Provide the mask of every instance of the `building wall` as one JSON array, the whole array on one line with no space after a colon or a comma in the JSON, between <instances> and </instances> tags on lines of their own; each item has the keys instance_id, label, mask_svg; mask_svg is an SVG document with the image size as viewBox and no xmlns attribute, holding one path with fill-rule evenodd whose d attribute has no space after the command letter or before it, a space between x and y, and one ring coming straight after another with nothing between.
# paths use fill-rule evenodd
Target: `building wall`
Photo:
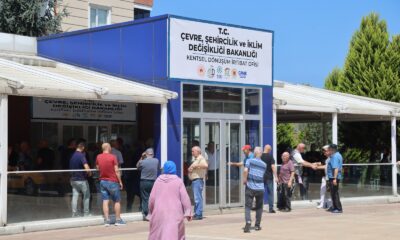
<instances>
[{"instance_id":1,"label":"building wall","mask_svg":"<svg viewBox=\"0 0 400 240\"><path fill-rule=\"evenodd\" d=\"M62 23L62 31L72 31L84 29L89 28L89 5L96 5L104 7L109 8L111 12L111 24L129 21L132 21L134 18L133 10L134 10L135 3L146 6L152 8L153 0L141 0L137 1L131 0L62 0L62 7L66 7L69 14L69 16L64 19Z\"/></svg>"}]
</instances>

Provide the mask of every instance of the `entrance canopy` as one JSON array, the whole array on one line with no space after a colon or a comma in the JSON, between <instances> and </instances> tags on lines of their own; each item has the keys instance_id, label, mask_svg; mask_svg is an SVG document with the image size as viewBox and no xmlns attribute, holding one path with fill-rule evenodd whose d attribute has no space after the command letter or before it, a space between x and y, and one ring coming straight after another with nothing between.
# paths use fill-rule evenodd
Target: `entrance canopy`
<instances>
[{"instance_id":1,"label":"entrance canopy","mask_svg":"<svg viewBox=\"0 0 400 240\"><path fill-rule=\"evenodd\" d=\"M10 53L0 53L0 94L23 96L44 97L95 100L162 104L167 103L169 99L174 99L178 97L177 93L109 75L53 61L43 58L31 55Z\"/></svg>"},{"instance_id":2,"label":"entrance canopy","mask_svg":"<svg viewBox=\"0 0 400 240\"><path fill-rule=\"evenodd\" d=\"M389 120L393 117L400 117L400 103L391 102L332 91L308 86L288 83L279 81L274 81L274 102L277 113L277 118L278 122L304 122L331 121L332 117L332 113L338 113L338 121L376 121Z\"/></svg>"}]
</instances>

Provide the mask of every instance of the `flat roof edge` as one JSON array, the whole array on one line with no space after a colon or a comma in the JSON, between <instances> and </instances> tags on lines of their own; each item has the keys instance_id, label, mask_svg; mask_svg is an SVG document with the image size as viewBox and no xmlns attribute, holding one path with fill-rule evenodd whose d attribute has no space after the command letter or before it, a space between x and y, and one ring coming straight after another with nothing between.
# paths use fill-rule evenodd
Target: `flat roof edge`
<instances>
[{"instance_id":1,"label":"flat roof edge","mask_svg":"<svg viewBox=\"0 0 400 240\"><path fill-rule=\"evenodd\" d=\"M124 22L107 25L93 28L89 28L75 31L59 33L46 36L40 37L37 39L38 41L54 39L59 38L76 35L87 33L100 31L112 29L121 27L126 26L136 25L159 21L164 19L168 19L170 15L166 14L164 15L156 16L152 17L135 20Z\"/></svg>"},{"instance_id":2,"label":"flat roof edge","mask_svg":"<svg viewBox=\"0 0 400 240\"><path fill-rule=\"evenodd\" d=\"M42 41L47 40L71 36L87 33L101 31L128 26L150 23L150 22L154 22L166 19L171 19L171 18L187 20L192 21L219 25L239 28L257 31L268 32L274 34L273 30L251 27L240 25L220 22L193 18L176 15L168 14L161 15L147 18L146 18L119 23L98 27L79 30L70 32L66 32L55 34L50 35L37 38L38 41Z\"/></svg>"}]
</instances>

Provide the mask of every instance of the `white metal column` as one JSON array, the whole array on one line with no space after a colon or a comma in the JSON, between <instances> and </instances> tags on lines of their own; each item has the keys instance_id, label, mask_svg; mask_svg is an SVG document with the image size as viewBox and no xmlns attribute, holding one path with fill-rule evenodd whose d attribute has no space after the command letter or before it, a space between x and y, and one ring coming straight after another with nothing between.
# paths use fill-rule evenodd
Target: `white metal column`
<instances>
[{"instance_id":1,"label":"white metal column","mask_svg":"<svg viewBox=\"0 0 400 240\"><path fill-rule=\"evenodd\" d=\"M272 118L273 116L272 129L272 138L273 136L272 145L273 145L272 147L274 162L276 170L278 170L277 165L277 113L276 106L274 103L273 108L273 113ZM274 182L273 186L274 192L274 203L277 203L277 185L275 181Z\"/></svg>"},{"instance_id":2,"label":"white metal column","mask_svg":"<svg viewBox=\"0 0 400 240\"><path fill-rule=\"evenodd\" d=\"M7 224L7 179L8 157L8 95L0 95L0 225L3 226Z\"/></svg>"},{"instance_id":3,"label":"white metal column","mask_svg":"<svg viewBox=\"0 0 400 240\"><path fill-rule=\"evenodd\" d=\"M167 128L168 124L167 114L168 116L167 107L167 103L163 103L165 104L161 104L161 117L160 121L161 134L160 138L161 144L161 167L163 167L165 162L167 161L168 155L168 149L167 136L168 132Z\"/></svg>"},{"instance_id":4,"label":"white metal column","mask_svg":"<svg viewBox=\"0 0 400 240\"><path fill-rule=\"evenodd\" d=\"M393 195L397 196L397 168L396 164L397 160L397 140L396 142L397 134L396 118L397 117L393 116L391 118L391 152L392 172L392 189Z\"/></svg>"},{"instance_id":5,"label":"white metal column","mask_svg":"<svg viewBox=\"0 0 400 240\"><path fill-rule=\"evenodd\" d=\"M338 116L337 112L333 113L332 114L332 143L334 144L338 144Z\"/></svg>"}]
</instances>

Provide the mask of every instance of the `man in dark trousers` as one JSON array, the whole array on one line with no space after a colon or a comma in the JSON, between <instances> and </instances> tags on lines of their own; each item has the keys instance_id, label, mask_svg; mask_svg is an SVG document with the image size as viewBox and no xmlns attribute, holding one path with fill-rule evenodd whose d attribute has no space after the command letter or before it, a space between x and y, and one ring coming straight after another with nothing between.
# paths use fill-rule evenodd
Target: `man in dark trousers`
<instances>
[{"instance_id":1,"label":"man in dark trousers","mask_svg":"<svg viewBox=\"0 0 400 240\"><path fill-rule=\"evenodd\" d=\"M263 198L265 189L264 186L264 176L266 169L266 165L261 159L262 151L261 147L256 147L254 150L254 158L247 160L244 166L243 177L243 182L246 187L245 190L245 218L246 224L244 228L244 233L249 233L251 225L251 215L250 213L252 206L254 198L256 202L256 208L255 206L256 214L256 219L254 229L257 231L261 230L261 222L263 210Z\"/></svg>"},{"instance_id":2,"label":"man in dark trousers","mask_svg":"<svg viewBox=\"0 0 400 240\"><path fill-rule=\"evenodd\" d=\"M342 179L342 173L343 159L341 155L337 150L337 145L335 144L331 144L328 149L330 157L330 160L327 167L327 173L329 180L331 195L332 203L332 207L331 212L334 213L342 213L343 211L339 195L339 184Z\"/></svg>"},{"instance_id":3,"label":"man in dark trousers","mask_svg":"<svg viewBox=\"0 0 400 240\"><path fill-rule=\"evenodd\" d=\"M266 165L267 166L266 171L264 175L264 183L265 187L268 197L269 213L275 213L274 206L273 208L274 202L274 177L276 182L278 179L275 165L275 161L271 153L272 148L271 145L267 144L266 146L265 144L263 155L262 153L261 159Z\"/></svg>"},{"instance_id":4,"label":"man in dark trousers","mask_svg":"<svg viewBox=\"0 0 400 240\"><path fill-rule=\"evenodd\" d=\"M137 163L137 167L141 172L141 176L140 187L142 203L142 210L143 220L147 222L148 208L148 203L151 191L158 174L158 169L160 169L160 163L158 159L154 158L154 152L152 148L148 148L142 155L142 159Z\"/></svg>"}]
</instances>

